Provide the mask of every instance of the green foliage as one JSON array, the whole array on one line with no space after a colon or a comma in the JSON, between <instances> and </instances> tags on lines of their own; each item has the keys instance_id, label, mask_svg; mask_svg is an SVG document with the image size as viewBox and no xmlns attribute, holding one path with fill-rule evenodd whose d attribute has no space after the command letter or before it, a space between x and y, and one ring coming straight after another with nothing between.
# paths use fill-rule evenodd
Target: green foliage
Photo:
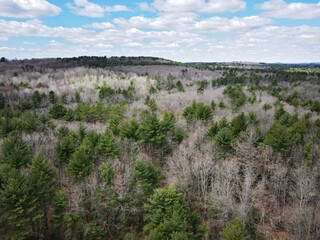
<instances>
[{"instance_id":1,"label":"green foliage","mask_svg":"<svg viewBox=\"0 0 320 240\"><path fill-rule=\"evenodd\" d=\"M67 164L69 161L72 155L76 149L77 147L77 138L75 134L73 133L72 133L68 136L66 136L58 140L58 141L55 147L55 159L58 164Z\"/></svg>"},{"instance_id":2,"label":"green foliage","mask_svg":"<svg viewBox=\"0 0 320 240\"><path fill-rule=\"evenodd\" d=\"M210 120L212 117L212 110L211 106L205 104L201 102L199 103L195 103L197 102L193 101L192 105L185 108L182 114L182 115L186 120L189 123L193 121L195 119L197 119L205 121Z\"/></svg>"},{"instance_id":3,"label":"green foliage","mask_svg":"<svg viewBox=\"0 0 320 240\"><path fill-rule=\"evenodd\" d=\"M134 118L131 119L131 120L121 123L120 127L119 134L122 139L124 138L135 139L133 140L138 140L138 136L137 131L139 127L139 122Z\"/></svg>"},{"instance_id":4,"label":"green foliage","mask_svg":"<svg viewBox=\"0 0 320 240\"><path fill-rule=\"evenodd\" d=\"M4 140L1 146L1 162L9 164L12 167L17 169L25 166L30 162L31 158L30 150L28 145L24 142L20 136L14 135Z\"/></svg>"},{"instance_id":5,"label":"green foliage","mask_svg":"<svg viewBox=\"0 0 320 240\"><path fill-rule=\"evenodd\" d=\"M145 238L151 240L160 239L202 239L205 233L205 228L202 224L199 218L192 214L191 217L188 217L188 208L179 191L172 186L166 186L166 189L159 189L154 192L153 196L149 199L149 203L145 207L146 211L145 220L147 221L147 225L144 228L144 232L149 235Z\"/></svg>"},{"instance_id":6,"label":"green foliage","mask_svg":"<svg viewBox=\"0 0 320 240\"><path fill-rule=\"evenodd\" d=\"M272 108L273 107L269 104L265 103L262 107L263 110L266 111Z\"/></svg>"},{"instance_id":7,"label":"green foliage","mask_svg":"<svg viewBox=\"0 0 320 240\"><path fill-rule=\"evenodd\" d=\"M77 103L80 103L82 101L81 98L80 94L77 90L77 92L75 92L75 99Z\"/></svg>"},{"instance_id":8,"label":"green foliage","mask_svg":"<svg viewBox=\"0 0 320 240\"><path fill-rule=\"evenodd\" d=\"M105 85L105 86L100 87L99 90L99 94L98 92L99 98L104 99L105 99L115 94L115 90L110 87L109 87Z\"/></svg>"},{"instance_id":9,"label":"green foliage","mask_svg":"<svg viewBox=\"0 0 320 240\"><path fill-rule=\"evenodd\" d=\"M310 106L310 110L315 112L320 113L320 101L319 100L316 100L312 101L312 102Z\"/></svg>"},{"instance_id":10,"label":"green foliage","mask_svg":"<svg viewBox=\"0 0 320 240\"><path fill-rule=\"evenodd\" d=\"M135 163L134 168L134 175L141 189L144 196L148 196L148 195L152 194L154 189L159 186L160 179L158 171L155 168L152 164L148 162L144 162L140 160Z\"/></svg>"},{"instance_id":11,"label":"green foliage","mask_svg":"<svg viewBox=\"0 0 320 240\"><path fill-rule=\"evenodd\" d=\"M157 147L161 148L165 147L165 136L162 130L160 122L156 115L147 111L146 111L141 114L141 116L140 125L137 131L137 136L138 134L139 139L138 143L142 145L148 143L150 143Z\"/></svg>"},{"instance_id":12,"label":"green foliage","mask_svg":"<svg viewBox=\"0 0 320 240\"><path fill-rule=\"evenodd\" d=\"M223 100L222 99L219 103L219 107L222 108L226 108L227 107Z\"/></svg>"},{"instance_id":13,"label":"green foliage","mask_svg":"<svg viewBox=\"0 0 320 240\"><path fill-rule=\"evenodd\" d=\"M82 123L80 123L78 127L78 137L80 141L80 144L84 139L85 137L87 132L86 129Z\"/></svg>"},{"instance_id":14,"label":"green foliage","mask_svg":"<svg viewBox=\"0 0 320 240\"><path fill-rule=\"evenodd\" d=\"M180 80L178 80L176 84L176 87L179 92L184 92L185 91L183 86Z\"/></svg>"},{"instance_id":15,"label":"green foliage","mask_svg":"<svg viewBox=\"0 0 320 240\"><path fill-rule=\"evenodd\" d=\"M216 104L214 100L212 100L210 105L212 109L212 111L214 111L216 107Z\"/></svg>"},{"instance_id":16,"label":"green foliage","mask_svg":"<svg viewBox=\"0 0 320 240\"><path fill-rule=\"evenodd\" d=\"M0 189L0 231L5 234L6 239L26 239L29 234L31 235L31 229L36 229L38 224L39 219L43 216L36 209L36 204L35 206L36 199L30 194L30 190L22 176L21 177L19 174L14 177L9 177Z\"/></svg>"},{"instance_id":17,"label":"green foliage","mask_svg":"<svg viewBox=\"0 0 320 240\"><path fill-rule=\"evenodd\" d=\"M61 104L56 103L54 104L53 104L49 110L49 114L55 119L59 119L63 118L66 114L67 113L67 109Z\"/></svg>"},{"instance_id":18,"label":"green foliage","mask_svg":"<svg viewBox=\"0 0 320 240\"><path fill-rule=\"evenodd\" d=\"M224 89L223 94L227 94L232 100L233 103L237 108L242 106L245 104L246 100L246 95L243 93L242 88L240 85L226 85L228 86Z\"/></svg>"},{"instance_id":19,"label":"green foliage","mask_svg":"<svg viewBox=\"0 0 320 240\"><path fill-rule=\"evenodd\" d=\"M229 150L230 149L232 144L234 140L234 136L232 130L229 129L231 128L225 127L221 129L220 129L218 133L217 133L215 137L215 141L219 144L219 146L225 150Z\"/></svg>"},{"instance_id":20,"label":"green foliage","mask_svg":"<svg viewBox=\"0 0 320 240\"><path fill-rule=\"evenodd\" d=\"M3 94L0 92L0 110L5 108L6 102L6 100Z\"/></svg>"},{"instance_id":21,"label":"green foliage","mask_svg":"<svg viewBox=\"0 0 320 240\"><path fill-rule=\"evenodd\" d=\"M169 133L173 134L175 129L175 117L173 113L169 113L165 110L163 113L162 117L162 121L160 122L161 128L164 133Z\"/></svg>"},{"instance_id":22,"label":"green foliage","mask_svg":"<svg viewBox=\"0 0 320 240\"><path fill-rule=\"evenodd\" d=\"M48 97L49 101L51 104L55 104L57 101L56 97L55 92L51 90L52 91L49 91Z\"/></svg>"},{"instance_id":23,"label":"green foliage","mask_svg":"<svg viewBox=\"0 0 320 240\"><path fill-rule=\"evenodd\" d=\"M88 148L85 144L83 144L74 152L67 166L67 175L74 180L77 181L81 180L82 178L90 173L93 166L94 159L92 158L93 156L89 153Z\"/></svg>"},{"instance_id":24,"label":"green foliage","mask_svg":"<svg viewBox=\"0 0 320 240\"><path fill-rule=\"evenodd\" d=\"M174 128L174 131L173 140L179 143L181 143L183 140L184 139L188 137L188 133L185 131L184 131L182 127L178 126Z\"/></svg>"},{"instance_id":25,"label":"green foliage","mask_svg":"<svg viewBox=\"0 0 320 240\"><path fill-rule=\"evenodd\" d=\"M253 125L258 125L259 121L256 113L252 111L250 111L247 116L247 118L248 124Z\"/></svg>"},{"instance_id":26,"label":"green foliage","mask_svg":"<svg viewBox=\"0 0 320 240\"><path fill-rule=\"evenodd\" d=\"M113 170L110 163L108 162L103 162L100 166L99 171L100 169L99 176L103 183L107 185L111 185L116 173L115 170Z\"/></svg>"},{"instance_id":27,"label":"green foliage","mask_svg":"<svg viewBox=\"0 0 320 240\"><path fill-rule=\"evenodd\" d=\"M67 203L68 205L67 198L67 194L65 189L61 189L57 191L54 200L53 198L53 203L52 210L53 212L52 216L53 228L57 236L59 236L61 233L61 229L63 222L64 216L67 209Z\"/></svg>"},{"instance_id":28,"label":"green foliage","mask_svg":"<svg viewBox=\"0 0 320 240\"><path fill-rule=\"evenodd\" d=\"M213 140L218 132L219 131L219 127L217 122L214 122L211 127L210 127L206 133L206 137L210 139L211 140Z\"/></svg>"},{"instance_id":29,"label":"green foliage","mask_svg":"<svg viewBox=\"0 0 320 240\"><path fill-rule=\"evenodd\" d=\"M269 130L266 134L265 143L273 148L274 150L279 151L288 151L292 149L294 143L292 139L291 140L291 135L287 127L282 125L278 123L276 123L271 126Z\"/></svg>"},{"instance_id":30,"label":"green foliage","mask_svg":"<svg viewBox=\"0 0 320 240\"><path fill-rule=\"evenodd\" d=\"M98 148L100 152L101 155L107 157L107 156L114 157L119 157L119 150L116 146L116 140L113 138L112 133L109 129L106 129L105 133L102 135L99 141Z\"/></svg>"},{"instance_id":31,"label":"green foliage","mask_svg":"<svg viewBox=\"0 0 320 240\"><path fill-rule=\"evenodd\" d=\"M158 108L156 102L154 98L150 98L149 94L146 98L145 103L151 110L153 112L155 112Z\"/></svg>"},{"instance_id":32,"label":"green foliage","mask_svg":"<svg viewBox=\"0 0 320 240\"><path fill-rule=\"evenodd\" d=\"M34 108L35 108L39 107L42 101L42 97L40 93L37 91L35 91L31 96L31 103Z\"/></svg>"},{"instance_id":33,"label":"green foliage","mask_svg":"<svg viewBox=\"0 0 320 240\"><path fill-rule=\"evenodd\" d=\"M308 167L312 167L313 163L312 156L312 150L313 144L314 143L310 142L308 143L303 147L302 154L303 159L307 165Z\"/></svg>"},{"instance_id":34,"label":"green foliage","mask_svg":"<svg viewBox=\"0 0 320 240\"><path fill-rule=\"evenodd\" d=\"M221 233L221 236L223 240L244 240L248 239L246 235L245 228L245 224L241 223L243 222L237 218L236 218L229 222L228 225L223 230Z\"/></svg>"},{"instance_id":35,"label":"green foliage","mask_svg":"<svg viewBox=\"0 0 320 240\"><path fill-rule=\"evenodd\" d=\"M244 113L242 111L242 113L234 117L230 123L230 126L235 136L237 136L239 135L241 131L245 131L247 127L248 123L247 124L247 119Z\"/></svg>"},{"instance_id":36,"label":"green foliage","mask_svg":"<svg viewBox=\"0 0 320 240\"><path fill-rule=\"evenodd\" d=\"M174 88L174 82L175 78L170 72L167 76L166 87L167 90L170 90Z\"/></svg>"}]
</instances>

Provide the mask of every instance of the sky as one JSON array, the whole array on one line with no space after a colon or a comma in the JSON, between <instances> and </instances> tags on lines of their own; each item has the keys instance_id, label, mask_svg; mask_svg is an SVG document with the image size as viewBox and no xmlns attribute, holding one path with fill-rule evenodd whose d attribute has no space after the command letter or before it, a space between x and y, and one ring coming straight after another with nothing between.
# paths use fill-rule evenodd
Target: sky
<instances>
[{"instance_id":1,"label":"sky","mask_svg":"<svg viewBox=\"0 0 320 240\"><path fill-rule=\"evenodd\" d=\"M280 0L135 0L131 1L121 0L0 0L0 57L11 59L87 56L154 56L182 62L228 62L232 61L297 63L306 62L320 62L320 1L308 0L304 1Z\"/></svg>"}]
</instances>

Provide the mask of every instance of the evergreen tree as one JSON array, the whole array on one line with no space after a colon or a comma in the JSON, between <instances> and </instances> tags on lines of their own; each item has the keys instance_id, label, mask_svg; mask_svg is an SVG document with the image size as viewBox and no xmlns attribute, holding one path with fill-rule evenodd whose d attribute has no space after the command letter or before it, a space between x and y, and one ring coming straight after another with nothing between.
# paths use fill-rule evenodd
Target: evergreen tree
<instances>
[{"instance_id":1,"label":"evergreen tree","mask_svg":"<svg viewBox=\"0 0 320 240\"><path fill-rule=\"evenodd\" d=\"M120 130L119 128L121 121L121 116L118 114L114 113L109 116L109 128L112 132L113 134L117 136L118 135Z\"/></svg>"},{"instance_id":2,"label":"evergreen tree","mask_svg":"<svg viewBox=\"0 0 320 240\"><path fill-rule=\"evenodd\" d=\"M20 136L14 135L4 140L4 141L1 146L1 162L3 163L7 163L12 167L17 169L21 167L25 166L30 162L31 158L30 150L28 145L24 142Z\"/></svg>"},{"instance_id":3,"label":"evergreen tree","mask_svg":"<svg viewBox=\"0 0 320 240\"><path fill-rule=\"evenodd\" d=\"M66 136L64 137L59 140L58 141L55 147L55 159L58 164L67 164L69 161L72 155L76 149L78 143L77 142L77 137L73 132L69 135L71 136Z\"/></svg>"},{"instance_id":4,"label":"evergreen tree","mask_svg":"<svg viewBox=\"0 0 320 240\"><path fill-rule=\"evenodd\" d=\"M31 96L31 103L34 108L40 107L38 106L41 104L42 98L41 94L37 91L35 91Z\"/></svg>"},{"instance_id":5,"label":"evergreen tree","mask_svg":"<svg viewBox=\"0 0 320 240\"><path fill-rule=\"evenodd\" d=\"M106 162L102 163L99 170L100 170L99 176L103 183L107 185L111 185L116 173L115 174L115 170L113 170L110 163L109 162Z\"/></svg>"},{"instance_id":6,"label":"evergreen tree","mask_svg":"<svg viewBox=\"0 0 320 240\"><path fill-rule=\"evenodd\" d=\"M93 160L91 155L88 153L88 149L86 145L81 145L78 149L78 150L74 152L67 166L67 175L71 178L77 181L81 180L86 175L90 174L91 170L92 169L94 160Z\"/></svg>"},{"instance_id":7,"label":"evergreen tree","mask_svg":"<svg viewBox=\"0 0 320 240\"><path fill-rule=\"evenodd\" d=\"M44 219L46 228L48 228L47 224L47 220L48 204L50 204L55 190L53 186L55 182L55 176L56 174L54 169L50 167L50 164L44 156L37 154L32 160L29 166L30 172L27 181L31 191L32 196L36 199L36 203L37 209L42 210L44 215Z\"/></svg>"},{"instance_id":8,"label":"evergreen tree","mask_svg":"<svg viewBox=\"0 0 320 240\"><path fill-rule=\"evenodd\" d=\"M302 155L303 159L307 165L308 167L312 167L313 163L312 158L312 151L313 143L311 142L307 143L303 148Z\"/></svg>"},{"instance_id":9,"label":"evergreen tree","mask_svg":"<svg viewBox=\"0 0 320 240\"><path fill-rule=\"evenodd\" d=\"M210 105L212 109L212 111L214 111L216 107L216 104L214 100L212 100Z\"/></svg>"},{"instance_id":10,"label":"evergreen tree","mask_svg":"<svg viewBox=\"0 0 320 240\"><path fill-rule=\"evenodd\" d=\"M52 104L55 104L57 100L56 97L55 92L51 90L48 95L49 102Z\"/></svg>"},{"instance_id":11,"label":"evergreen tree","mask_svg":"<svg viewBox=\"0 0 320 240\"><path fill-rule=\"evenodd\" d=\"M288 128L278 123L276 123L271 126L269 130L266 134L265 143L273 148L274 150L279 151L288 151L292 149L294 143L289 132Z\"/></svg>"},{"instance_id":12,"label":"evergreen tree","mask_svg":"<svg viewBox=\"0 0 320 240\"><path fill-rule=\"evenodd\" d=\"M217 133L218 133L219 129L218 123L216 122L214 122L210 128L208 130L206 134L206 137L210 139L211 140L213 140Z\"/></svg>"},{"instance_id":13,"label":"evergreen tree","mask_svg":"<svg viewBox=\"0 0 320 240\"><path fill-rule=\"evenodd\" d=\"M134 168L134 174L137 181L142 190L144 196L147 196L151 194L156 187L158 187L160 179L158 171L149 163L140 160L135 163Z\"/></svg>"},{"instance_id":14,"label":"evergreen tree","mask_svg":"<svg viewBox=\"0 0 320 240\"><path fill-rule=\"evenodd\" d=\"M102 135L99 141L98 148L102 156L108 157L106 156L115 157L119 157L119 150L116 146L116 141L113 137L111 131L108 129L106 129L105 133Z\"/></svg>"},{"instance_id":15,"label":"evergreen tree","mask_svg":"<svg viewBox=\"0 0 320 240\"><path fill-rule=\"evenodd\" d=\"M63 118L66 114L67 113L67 109L61 104L56 103L54 104L53 104L49 110L49 114L55 119L59 119Z\"/></svg>"},{"instance_id":16,"label":"evergreen tree","mask_svg":"<svg viewBox=\"0 0 320 240\"><path fill-rule=\"evenodd\" d=\"M59 236L56 238L60 239L61 230L62 224L63 226L63 221L66 209L67 209L67 194L65 189L61 189L56 192L56 195L53 201L52 212L53 210L52 220L53 224L53 228L56 236Z\"/></svg>"},{"instance_id":17,"label":"evergreen tree","mask_svg":"<svg viewBox=\"0 0 320 240\"><path fill-rule=\"evenodd\" d=\"M14 177L9 177L0 189L0 212L1 232L5 234L6 239L25 239L31 233L31 229L37 229L39 226L39 219L43 216L36 210L36 206L35 204L37 199L33 197L28 186L25 184L25 180L22 176L18 175Z\"/></svg>"},{"instance_id":18,"label":"evergreen tree","mask_svg":"<svg viewBox=\"0 0 320 240\"><path fill-rule=\"evenodd\" d=\"M230 126L235 136L238 136L241 131L245 131L247 127L247 121L246 117L244 113L242 113L234 117L230 123Z\"/></svg>"},{"instance_id":19,"label":"evergreen tree","mask_svg":"<svg viewBox=\"0 0 320 240\"><path fill-rule=\"evenodd\" d=\"M245 232L245 224L242 223L242 221L236 218L230 222L223 230L221 234L223 240L244 240L248 239Z\"/></svg>"},{"instance_id":20,"label":"evergreen tree","mask_svg":"<svg viewBox=\"0 0 320 240\"><path fill-rule=\"evenodd\" d=\"M180 80L178 80L176 84L176 87L179 92L184 92L185 91L183 86Z\"/></svg>"},{"instance_id":21,"label":"evergreen tree","mask_svg":"<svg viewBox=\"0 0 320 240\"><path fill-rule=\"evenodd\" d=\"M78 127L78 135L80 142L81 143L84 139L86 135L87 131L86 133L86 129L82 123L80 123Z\"/></svg>"},{"instance_id":22,"label":"evergreen tree","mask_svg":"<svg viewBox=\"0 0 320 240\"><path fill-rule=\"evenodd\" d=\"M165 110L163 113L162 117L162 121L160 122L162 131L164 133L169 133L173 134L175 129L175 118L173 113L170 113L170 114Z\"/></svg>"},{"instance_id":23,"label":"evergreen tree","mask_svg":"<svg viewBox=\"0 0 320 240\"><path fill-rule=\"evenodd\" d=\"M139 127L139 122L134 118L133 118L126 122L123 122L120 126L120 128L119 133L121 138L127 138L131 139L138 140L138 136L137 131Z\"/></svg>"},{"instance_id":24,"label":"evergreen tree","mask_svg":"<svg viewBox=\"0 0 320 240\"><path fill-rule=\"evenodd\" d=\"M216 134L215 139L219 146L226 150L230 149L232 144L234 140L234 136L232 131L227 127L224 127Z\"/></svg>"},{"instance_id":25,"label":"evergreen tree","mask_svg":"<svg viewBox=\"0 0 320 240\"><path fill-rule=\"evenodd\" d=\"M139 135L139 139L138 143L142 145L143 144L150 143L157 147L161 148L165 147L165 137L162 131L160 122L156 115L147 111L142 113L142 118L140 122L140 125L137 131L138 137Z\"/></svg>"},{"instance_id":26,"label":"evergreen tree","mask_svg":"<svg viewBox=\"0 0 320 240\"><path fill-rule=\"evenodd\" d=\"M0 95L0 110L5 108L6 102L6 100L3 94L1 92Z\"/></svg>"}]
</instances>

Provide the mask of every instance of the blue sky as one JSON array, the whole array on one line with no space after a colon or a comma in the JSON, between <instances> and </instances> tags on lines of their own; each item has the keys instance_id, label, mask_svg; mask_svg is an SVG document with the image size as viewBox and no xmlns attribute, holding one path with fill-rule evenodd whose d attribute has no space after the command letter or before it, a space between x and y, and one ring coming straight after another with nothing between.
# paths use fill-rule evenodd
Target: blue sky
<instances>
[{"instance_id":1,"label":"blue sky","mask_svg":"<svg viewBox=\"0 0 320 240\"><path fill-rule=\"evenodd\" d=\"M136 0L132 1L116 0L0 0L0 55L10 59L57 57L90 56L156 56L184 62L193 61L243 61L266 62L285 62L289 63L304 62L320 62L320 2L311 0L304 1L280 0L227 0Z\"/></svg>"}]
</instances>

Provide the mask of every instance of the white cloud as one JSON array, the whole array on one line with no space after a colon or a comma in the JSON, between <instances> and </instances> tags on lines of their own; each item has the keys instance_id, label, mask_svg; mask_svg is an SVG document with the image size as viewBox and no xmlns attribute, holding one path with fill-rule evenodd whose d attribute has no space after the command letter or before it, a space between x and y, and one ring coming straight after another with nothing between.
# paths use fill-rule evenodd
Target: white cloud
<instances>
[{"instance_id":1,"label":"white cloud","mask_svg":"<svg viewBox=\"0 0 320 240\"><path fill-rule=\"evenodd\" d=\"M109 22L98 22L100 23L96 22L98 23L86 24L88 25L83 25L84 28L88 28L103 29L108 29L115 28L115 26Z\"/></svg>"},{"instance_id":2,"label":"white cloud","mask_svg":"<svg viewBox=\"0 0 320 240\"><path fill-rule=\"evenodd\" d=\"M303 3L299 2L291 3L286 3L285 1L281 0L271 0L258 5L256 7L262 10L267 10L261 14L264 16L277 18L300 19L311 19L320 18L320 2L313 4L315 3Z\"/></svg>"},{"instance_id":3,"label":"white cloud","mask_svg":"<svg viewBox=\"0 0 320 240\"><path fill-rule=\"evenodd\" d=\"M126 20L122 18L115 19L114 22L119 25L125 27L144 28L149 29L182 31L205 33L228 33L243 32L253 28L261 27L269 24L274 22L270 19L257 16L243 17L244 18L235 17L230 19L226 18L218 17L206 18L198 21L195 19L195 15L191 13L192 14L184 14L180 15L174 14L167 14L161 15L156 18L146 18L142 16L136 16ZM173 21L176 24L172 24Z\"/></svg>"},{"instance_id":4,"label":"white cloud","mask_svg":"<svg viewBox=\"0 0 320 240\"><path fill-rule=\"evenodd\" d=\"M62 10L58 7L52 4L45 0L0 0L0 16L4 17L25 18L39 18L44 17L55 16L59 14Z\"/></svg>"},{"instance_id":5,"label":"white cloud","mask_svg":"<svg viewBox=\"0 0 320 240\"><path fill-rule=\"evenodd\" d=\"M84 16L98 18L104 17L105 16L105 12L114 12L125 11L129 11L129 10L125 5L121 5L107 6L106 7L90 2L86 0L74 0L74 5L70 3L67 3L66 6L71 9L74 14Z\"/></svg>"},{"instance_id":6,"label":"white cloud","mask_svg":"<svg viewBox=\"0 0 320 240\"><path fill-rule=\"evenodd\" d=\"M246 8L246 2L242 0L209 0L208 2L204 0L155 0L153 3L154 8L160 11L171 12L187 12L191 11L209 13L235 12L243 10Z\"/></svg>"},{"instance_id":7,"label":"white cloud","mask_svg":"<svg viewBox=\"0 0 320 240\"><path fill-rule=\"evenodd\" d=\"M35 45L35 42L30 42L24 41L23 44L28 45Z\"/></svg>"},{"instance_id":8,"label":"white cloud","mask_svg":"<svg viewBox=\"0 0 320 240\"><path fill-rule=\"evenodd\" d=\"M124 5L115 5L113 6L106 6L105 9L107 12L114 12L125 11L129 11L129 9Z\"/></svg>"},{"instance_id":9,"label":"white cloud","mask_svg":"<svg viewBox=\"0 0 320 240\"><path fill-rule=\"evenodd\" d=\"M54 47L60 47L64 45L64 44L55 40L50 40L48 45Z\"/></svg>"},{"instance_id":10,"label":"white cloud","mask_svg":"<svg viewBox=\"0 0 320 240\"><path fill-rule=\"evenodd\" d=\"M97 48L113 48L113 45L109 44L107 44L99 43L94 46Z\"/></svg>"},{"instance_id":11,"label":"white cloud","mask_svg":"<svg viewBox=\"0 0 320 240\"><path fill-rule=\"evenodd\" d=\"M77 15L85 16L90 17L98 17L96 18L104 17L105 13L105 9L99 5L94 3L89 2L86 0L74 0L74 2L75 6L70 3L68 3L66 4L68 8L72 9L72 12Z\"/></svg>"},{"instance_id":12,"label":"white cloud","mask_svg":"<svg viewBox=\"0 0 320 240\"><path fill-rule=\"evenodd\" d=\"M146 2L140 2L142 3L138 3L139 7L140 10L142 11L146 11L155 12L155 9L149 6L150 5Z\"/></svg>"}]
</instances>

